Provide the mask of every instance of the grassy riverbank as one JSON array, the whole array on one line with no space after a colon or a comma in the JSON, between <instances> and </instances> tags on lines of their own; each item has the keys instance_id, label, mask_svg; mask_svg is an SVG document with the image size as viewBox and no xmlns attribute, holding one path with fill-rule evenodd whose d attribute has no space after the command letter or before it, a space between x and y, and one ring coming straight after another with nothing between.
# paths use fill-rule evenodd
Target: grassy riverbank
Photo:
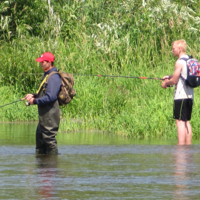
<instances>
[{"instance_id":1,"label":"grassy riverbank","mask_svg":"<svg viewBox=\"0 0 200 200\"><path fill-rule=\"evenodd\" d=\"M174 88L168 88L167 90L163 90L160 86L159 81L153 80L138 80L118 78L113 79L100 77L92 77L88 78L82 77L76 77L76 85L77 95L73 101L66 107L62 108L62 118L60 130L68 132L82 130L101 130L107 133L113 133L136 138L151 138L158 137L171 138L176 137L176 128L175 123L172 117L173 97ZM37 106L26 107L23 101L18 103L6 106L1 108L0 117L2 121L31 121L38 120L37 113ZM191 122L193 129L194 137L198 137L199 131L199 120L195 120L200 116L199 109L200 104L199 99L199 87L195 91L195 96L193 116ZM8 92L12 89L0 87L0 90L2 95L2 99L8 99L0 103L5 104L22 97L14 91L12 91L8 98ZM89 85L94 87L89 87Z\"/></svg>"},{"instance_id":2,"label":"grassy riverbank","mask_svg":"<svg viewBox=\"0 0 200 200\"><path fill-rule=\"evenodd\" d=\"M198 27L199 19L199 10L195 8L200 6L199 2L188 4L188 7L178 1L168 1L154 5L155 1L143 5L141 1L115 1L107 2L79 1L62 7L49 5L48 20L44 21L40 29L41 33L37 35L31 35L28 30L18 31L16 36L11 39L6 37L9 32L4 31L4 36L8 39L1 40L0 73L0 83L1 105L16 101L29 92L35 92L42 75L42 71L34 59L46 51L51 51L56 57L55 66L64 71L74 74L77 95L68 106L62 109L62 117L61 130L69 131L86 130L103 130L106 134L110 132L135 138L176 137L176 126L172 116L174 88L162 89L159 80L144 80L133 78L86 76L79 75L95 75L99 74L106 75L156 77L160 78L165 75L173 73L175 59L171 53L171 42L177 39L185 39L189 45L188 54L193 54L196 58L200 59L199 49L198 45L200 36ZM1 108L0 121L31 121L38 120L36 106L25 107L23 101ZM194 108L192 122L194 137L199 137L199 121L200 114L199 87L195 91ZM197 13L191 12L192 8Z\"/></svg>"}]
</instances>

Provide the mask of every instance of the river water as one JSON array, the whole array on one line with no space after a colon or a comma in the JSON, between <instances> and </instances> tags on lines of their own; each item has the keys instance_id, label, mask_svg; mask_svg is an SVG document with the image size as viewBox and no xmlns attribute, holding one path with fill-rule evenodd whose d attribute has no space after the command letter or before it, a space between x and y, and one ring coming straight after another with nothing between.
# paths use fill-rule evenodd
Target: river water
<instances>
[{"instance_id":1,"label":"river water","mask_svg":"<svg viewBox=\"0 0 200 200\"><path fill-rule=\"evenodd\" d=\"M35 156L35 135L36 123L1 123L0 129L0 199L70 199L68 200L78 199L82 200L87 199L95 200L100 199L118 200L125 199L178 199L182 200L200 199L200 144L197 140L190 146L177 146L176 141L162 140L151 140L153 141L141 140L137 141L101 133L59 133L57 137L59 150L59 156Z\"/></svg>"}]
</instances>

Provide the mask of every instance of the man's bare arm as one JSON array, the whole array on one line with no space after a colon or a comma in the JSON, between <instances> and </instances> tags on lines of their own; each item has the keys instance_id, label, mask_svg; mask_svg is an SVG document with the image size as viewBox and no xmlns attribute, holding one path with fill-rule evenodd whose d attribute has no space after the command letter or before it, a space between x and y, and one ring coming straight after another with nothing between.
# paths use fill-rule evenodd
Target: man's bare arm
<instances>
[{"instance_id":1,"label":"man's bare arm","mask_svg":"<svg viewBox=\"0 0 200 200\"><path fill-rule=\"evenodd\" d=\"M165 79L162 83L162 87L165 88L169 87L168 86L176 84L178 82L183 66L183 64L181 62L177 61L175 65L175 70L173 75L168 77L170 78L169 79Z\"/></svg>"}]
</instances>

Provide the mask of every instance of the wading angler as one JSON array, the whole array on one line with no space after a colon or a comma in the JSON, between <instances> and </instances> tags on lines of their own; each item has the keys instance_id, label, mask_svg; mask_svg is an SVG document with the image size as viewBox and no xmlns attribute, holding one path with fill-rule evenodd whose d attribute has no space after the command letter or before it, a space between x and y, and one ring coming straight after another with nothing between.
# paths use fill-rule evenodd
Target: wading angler
<instances>
[{"instance_id":1,"label":"wading angler","mask_svg":"<svg viewBox=\"0 0 200 200\"><path fill-rule=\"evenodd\" d=\"M173 43L172 52L175 57L179 57L175 64L175 69L173 75L163 77L163 79L165 79L162 83L162 87L166 89L169 85L175 85L174 102L174 108L173 115L174 113L174 118L176 121L177 130L178 138L178 145L189 145L191 144L192 136L192 129L190 123L192 111L194 94L193 89L194 88L186 84L186 80L188 75L188 70L187 61L190 58L186 53L187 44L186 44L185 40L178 40L174 42Z\"/></svg>"},{"instance_id":2,"label":"wading angler","mask_svg":"<svg viewBox=\"0 0 200 200\"><path fill-rule=\"evenodd\" d=\"M36 131L36 154L58 154L57 141L55 137L57 134L59 128L61 112L59 107L58 96L62 85L60 76L56 73L50 76L48 82L46 81L48 77L51 72L57 72L57 68L54 66L54 62L55 58L53 54L49 52L45 52L41 57L35 60L40 63L41 66L44 71L43 77L36 94L27 94L25 98L30 102L30 105L38 105L39 122Z\"/></svg>"}]
</instances>

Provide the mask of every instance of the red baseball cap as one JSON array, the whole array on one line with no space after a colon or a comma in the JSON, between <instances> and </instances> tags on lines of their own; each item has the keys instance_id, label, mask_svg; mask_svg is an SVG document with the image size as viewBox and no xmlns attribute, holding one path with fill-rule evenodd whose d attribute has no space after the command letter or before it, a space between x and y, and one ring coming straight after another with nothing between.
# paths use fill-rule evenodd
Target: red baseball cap
<instances>
[{"instance_id":1,"label":"red baseball cap","mask_svg":"<svg viewBox=\"0 0 200 200\"><path fill-rule=\"evenodd\" d=\"M53 54L49 52L44 52L46 53L43 53L41 57L36 59L37 62L44 62L42 61L54 62L55 58Z\"/></svg>"}]
</instances>

